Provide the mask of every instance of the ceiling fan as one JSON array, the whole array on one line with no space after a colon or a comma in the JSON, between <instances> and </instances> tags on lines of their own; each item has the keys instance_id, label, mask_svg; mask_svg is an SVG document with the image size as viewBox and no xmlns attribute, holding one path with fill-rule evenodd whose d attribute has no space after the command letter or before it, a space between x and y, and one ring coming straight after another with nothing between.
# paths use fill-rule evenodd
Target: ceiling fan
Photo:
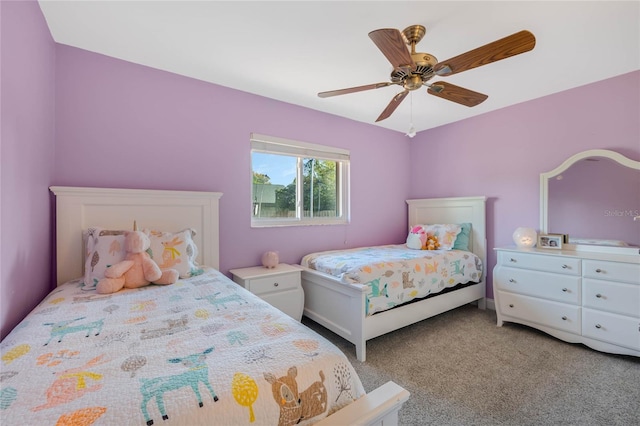
<instances>
[{"instance_id":1,"label":"ceiling fan","mask_svg":"<svg viewBox=\"0 0 640 426\"><path fill-rule=\"evenodd\" d=\"M412 25L401 31L394 29L380 29L370 32L369 36L393 66L389 81L344 89L321 92L317 95L323 98L397 85L401 86L405 89L394 96L388 105L376 120L378 122L387 118L393 113L409 92L426 86L429 94L470 107L476 106L486 100L488 96L477 92L442 81L428 83L434 76L448 76L504 59L532 50L536 42L533 34L524 30L441 62L432 55L415 51L416 44L424 37L426 30L423 25ZM405 44L410 46L410 52L406 49Z\"/></svg>"}]
</instances>

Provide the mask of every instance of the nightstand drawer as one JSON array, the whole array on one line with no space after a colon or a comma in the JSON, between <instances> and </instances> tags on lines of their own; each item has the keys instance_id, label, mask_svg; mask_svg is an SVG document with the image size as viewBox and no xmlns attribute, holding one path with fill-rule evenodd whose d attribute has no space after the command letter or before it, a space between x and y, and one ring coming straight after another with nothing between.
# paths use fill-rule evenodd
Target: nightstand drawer
<instances>
[{"instance_id":1,"label":"nightstand drawer","mask_svg":"<svg viewBox=\"0 0 640 426\"><path fill-rule=\"evenodd\" d=\"M554 256L549 256L538 254L531 254L527 253L503 251L499 252L498 261L500 265L516 268L532 269L560 274L573 275L581 275L581 260L577 258Z\"/></svg>"},{"instance_id":2,"label":"nightstand drawer","mask_svg":"<svg viewBox=\"0 0 640 426\"><path fill-rule=\"evenodd\" d=\"M272 292L281 292L290 289L294 289L300 287L300 272L294 272L281 275L272 276L261 278L256 278L249 280L249 285L250 291L257 295L260 295Z\"/></svg>"}]
</instances>

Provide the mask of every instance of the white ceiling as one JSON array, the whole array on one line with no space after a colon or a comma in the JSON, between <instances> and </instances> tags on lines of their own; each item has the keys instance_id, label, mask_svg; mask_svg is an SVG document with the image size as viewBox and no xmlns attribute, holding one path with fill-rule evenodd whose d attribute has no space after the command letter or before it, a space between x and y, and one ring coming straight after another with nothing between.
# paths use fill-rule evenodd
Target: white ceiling
<instances>
[{"instance_id":1,"label":"white ceiling","mask_svg":"<svg viewBox=\"0 0 640 426\"><path fill-rule=\"evenodd\" d=\"M42 0L40 5L56 42L293 104L406 133L411 119L411 105L415 128L420 131L529 100L640 69L640 1L493 1L220 1L66 1ZM412 24L423 24L428 31L416 50L434 55L441 61L524 29L531 31L537 40L533 51L442 79L450 83L489 95L483 104L470 108L429 95L425 88L412 92L388 120L373 123L394 95L403 89L396 86L322 99L316 96L318 92L388 81L392 67L368 36L369 31L381 28L403 29Z\"/></svg>"}]
</instances>

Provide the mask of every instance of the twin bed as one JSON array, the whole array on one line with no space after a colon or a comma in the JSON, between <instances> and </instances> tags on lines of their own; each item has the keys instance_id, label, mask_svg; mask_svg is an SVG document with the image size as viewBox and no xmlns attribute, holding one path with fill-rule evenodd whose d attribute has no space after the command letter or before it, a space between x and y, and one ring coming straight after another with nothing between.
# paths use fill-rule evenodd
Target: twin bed
<instances>
[{"instance_id":1,"label":"twin bed","mask_svg":"<svg viewBox=\"0 0 640 426\"><path fill-rule=\"evenodd\" d=\"M396 425L400 408L410 394L392 381L366 394L356 373L344 354L330 342L236 284L217 270L219 253L218 206L221 193L203 192L51 187L56 197L56 258L58 286L0 343L2 367L0 378L0 418L3 425L31 424L84 425L98 424L181 425L209 424L322 425ZM82 234L95 225L108 230L130 229L134 219L142 227L175 232L190 229L202 272L167 286L149 286L105 295L94 292L83 277L84 266L92 268L100 263L89 262ZM304 267L302 276L305 293L305 315L355 344L358 360L365 361L365 341L475 300L484 309L485 279L483 266L475 279L460 288L373 313L371 288ZM485 265L485 197L409 200L409 225L433 223L470 223L469 252ZM394 286L394 275L388 266L387 277Z\"/></svg>"},{"instance_id":2,"label":"twin bed","mask_svg":"<svg viewBox=\"0 0 640 426\"><path fill-rule=\"evenodd\" d=\"M42 424L71 425L195 425L199 424L326 425L344 424L397 425L397 412L410 394L391 381L366 395L360 380L344 354L330 342L252 294L218 271L218 204L221 193L52 187L56 200L56 243L57 287L0 343L2 369L0 375L0 420L3 425ZM139 289L127 289L111 294L97 294L83 274L84 261L92 270L101 264L86 252L82 234L95 225L108 230L130 230L134 219L140 227L175 232L190 229L202 272L167 286L150 285Z\"/></svg>"},{"instance_id":3,"label":"twin bed","mask_svg":"<svg viewBox=\"0 0 640 426\"><path fill-rule=\"evenodd\" d=\"M364 362L366 358L366 341L449 310L476 301L479 308L485 309L486 279L486 236L485 197L458 197L448 198L407 200L409 228L423 224L470 224L468 252L461 255L478 259L480 276L463 280L464 285L452 291L439 292L432 297L426 297L376 313L371 312L371 293L382 293L383 281L376 282L372 289L370 276L360 282L355 282L354 276L364 270L362 266L351 269L351 274L333 274L310 268L309 256L303 259L302 283L305 294L304 315L344 338L355 345L357 359ZM451 268L457 269L457 263L446 259L447 253L423 251L425 261L408 264L411 269L423 268L424 280L431 280L435 274L428 270L433 265L440 265L434 269L442 270L446 274L453 275ZM406 262L399 254L395 259L385 259L381 269L381 280L386 279L390 286L395 284L407 287L406 279L394 279L399 272L407 274L406 265L397 265ZM337 273L347 271L338 261ZM416 277L411 285L418 286ZM374 261L368 267L375 269Z\"/></svg>"}]
</instances>

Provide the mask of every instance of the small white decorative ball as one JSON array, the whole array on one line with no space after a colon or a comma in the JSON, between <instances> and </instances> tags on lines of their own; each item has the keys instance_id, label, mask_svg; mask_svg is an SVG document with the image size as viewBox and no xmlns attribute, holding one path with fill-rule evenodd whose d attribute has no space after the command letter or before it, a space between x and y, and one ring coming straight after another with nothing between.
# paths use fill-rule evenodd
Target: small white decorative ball
<instances>
[{"instance_id":1,"label":"small white decorative ball","mask_svg":"<svg viewBox=\"0 0 640 426\"><path fill-rule=\"evenodd\" d=\"M524 227L518 227L513 234L513 239L516 245L516 246L526 248L534 247L537 242L537 233L535 229Z\"/></svg>"}]
</instances>

